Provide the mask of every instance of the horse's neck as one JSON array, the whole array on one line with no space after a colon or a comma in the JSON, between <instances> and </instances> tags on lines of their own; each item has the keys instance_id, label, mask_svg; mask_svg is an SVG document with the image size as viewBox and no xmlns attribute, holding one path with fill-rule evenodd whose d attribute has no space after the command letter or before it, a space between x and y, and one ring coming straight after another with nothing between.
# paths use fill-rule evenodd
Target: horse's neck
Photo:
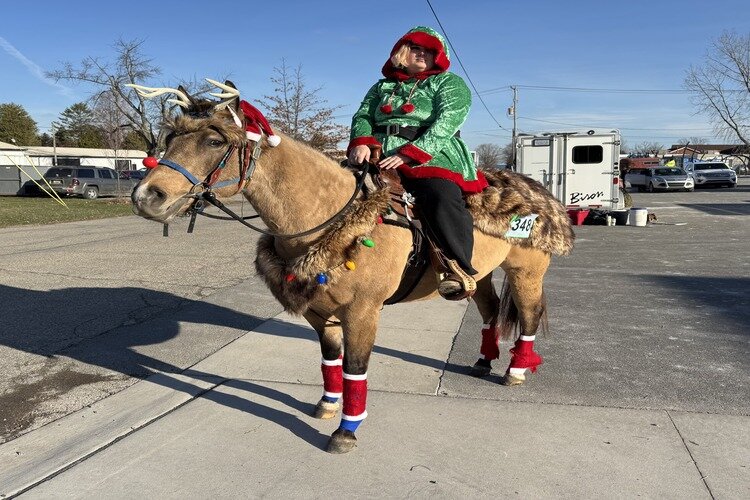
<instances>
[{"instance_id":1,"label":"horse's neck","mask_svg":"<svg viewBox=\"0 0 750 500\"><path fill-rule=\"evenodd\" d=\"M247 189L247 197L260 217L271 231L281 234L291 234L304 231L323 223L344 207L355 187L355 179L350 173L322 154L285 137L279 146L264 150L258 161L256 171ZM277 239L277 248L286 258L302 254L323 233L319 232L310 236L288 240Z\"/></svg>"}]
</instances>

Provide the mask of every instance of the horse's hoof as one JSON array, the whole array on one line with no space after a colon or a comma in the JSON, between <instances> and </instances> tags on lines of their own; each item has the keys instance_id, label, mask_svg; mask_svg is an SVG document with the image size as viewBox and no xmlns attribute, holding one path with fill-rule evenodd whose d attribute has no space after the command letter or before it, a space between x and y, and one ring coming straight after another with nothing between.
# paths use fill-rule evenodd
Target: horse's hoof
<instances>
[{"instance_id":1,"label":"horse's hoof","mask_svg":"<svg viewBox=\"0 0 750 500\"><path fill-rule=\"evenodd\" d=\"M356 438L353 432L338 428L332 435L328 443L326 451L333 454L343 454L352 451L356 446Z\"/></svg>"},{"instance_id":2,"label":"horse's hoof","mask_svg":"<svg viewBox=\"0 0 750 500\"><path fill-rule=\"evenodd\" d=\"M330 419L336 416L340 406L338 402L331 402L321 399L316 406L313 414L314 418L321 419Z\"/></svg>"},{"instance_id":3,"label":"horse's hoof","mask_svg":"<svg viewBox=\"0 0 750 500\"><path fill-rule=\"evenodd\" d=\"M491 372L492 368L490 362L483 359L479 359L471 368L469 374L475 377L484 377L488 376Z\"/></svg>"},{"instance_id":4,"label":"horse's hoof","mask_svg":"<svg viewBox=\"0 0 750 500\"><path fill-rule=\"evenodd\" d=\"M500 382L502 385L509 386L521 385L525 383L526 379L525 374L517 374L513 375L506 373L502 378L501 376Z\"/></svg>"}]
</instances>

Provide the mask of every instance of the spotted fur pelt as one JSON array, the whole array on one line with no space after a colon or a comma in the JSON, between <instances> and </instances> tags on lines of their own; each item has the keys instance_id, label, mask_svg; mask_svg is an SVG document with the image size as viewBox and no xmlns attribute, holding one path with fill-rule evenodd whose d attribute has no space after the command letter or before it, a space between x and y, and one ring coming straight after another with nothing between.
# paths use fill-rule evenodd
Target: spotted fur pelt
<instances>
[{"instance_id":1,"label":"spotted fur pelt","mask_svg":"<svg viewBox=\"0 0 750 500\"><path fill-rule=\"evenodd\" d=\"M378 216L386 212L389 205L390 195L387 190L378 190L363 200L357 201L350 208L346 216L332 225L326 234L302 256L289 262L282 259L275 251L273 237L264 235L260 238L257 251L256 268L277 300L291 313L300 314L305 311L315 292L320 288L316 280L318 273L325 271L330 281L335 281L338 275L345 270L344 263L353 258L353 254L359 249L359 239L370 234L378 221ZM293 275L293 279L286 278Z\"/></svg>"},{"instance_id":2,"label":"spotted fur pelt","mask_svg":"<svg viewBox=\"0 0 750 500\"><path fill-rule=\"evenodd\" d=\"M370 194L367 199L355 202L349 210L347 216L336 222L318 243L312 246L305 255L288 262L283 259L276 253L273 237L265 235L260 238L257 251L256 268L277 300L291 313L300 314L306 310L315 293L320 289L316 280L318 274L324 271L332 283L345 269L344 264L359 248L359 239L370 234L377 223L378 216L387 212L390 196L387 190L379 190ZM529 238L506 238L509 243L525 247L533 247L548 253L566 255L572 250L574 236L569 219L564 208L541 184L520 174L504 171L484 171L490 186L482 192L467 197L467 204L473 216L475 226L482 232L504 239L513 215L539 214Z\"/></svg>"},{"instance_id":3,"label":"spotted fur pelt","mask_svg":"<svg viewBox=\"0 0 750 500\"><path fill-rule=\"evenodd\" d=\"M575 236L569 218L563 205L550 194L540 183L521 174L506 170L482 170L490 186L482 192L467 197L467 204L473 216L475 227L486 234L503 238L509 228L510 221L513 215L525 216L532 214L538 214L529 238L508 238L507 242L524 247L533 247L548 253L558 255L568 255L572 249Z\"/></svg>"}]
</instances>

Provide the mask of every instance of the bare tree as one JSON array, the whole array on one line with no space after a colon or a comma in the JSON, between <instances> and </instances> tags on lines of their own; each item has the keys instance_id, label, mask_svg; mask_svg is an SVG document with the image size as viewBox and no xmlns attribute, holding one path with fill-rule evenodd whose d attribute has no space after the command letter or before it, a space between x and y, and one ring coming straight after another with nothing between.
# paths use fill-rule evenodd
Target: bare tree
<instances>
[{"instance_id":1,"label":"bare tree","mask_svg":"<svg viewBox=\"0 0 750 500\"><path fill-rule=\"evenodd\" d=\"M688 144L692 145L701 144L707 144L707 139L702 137L692 136L694 137L684 137L679 139L675 144L680 145L684 145Z\"/></svg>"},{"instance_id":2,"label":"bare tree","mask_svg":"<svg viewBox=\"0 0 750 500\"><path fill-rule=\"evenodd\" d=\"M318 95L322 87L311 89L307 86L302 71L302 66L298 65L293 71L287 67L284 58L280 67L274 68L274 74L271 78L271 82L275 85L274 95L265 95L261 104L268 110L270 123L280 131L297 140L302 141L317 149L330 154L336 149L339 143L348 139L348 127L337 124L333 121L333 113L343 106L326 106L327 101Z\"/></svg>"},{"instance_id":3,"label":"bare tree","mask_svg":"<svg viewBox=\"0 0 750 500\"><path fill-rule=\"evenodd\" d=\"M61 68L47 73L47 76L57 81L64 80L77 82L91 87L92 91L89 102L94 110L101 107L100 101L104 102L103 106L109 109L108 113L116 111L121 114L121 120L115 120L122 129L128 129L142 139L149 155L154 155L163 148L163 135L161 124L173 111L174 106L167 102L169 94L150 99L142 97L125 84L134 83L148 85L161 73L160 69L142 53L143 40L127 40L119 39L114 46L117 54L114 61L108 62L96 57L90 56L82 60L78 67L66 61ZM174 85L156 85L175 88L180 84L194 94L199 94L209 89L208 84L199 84L193 82L179 82Z\"/></svg>"},{"instance_id":4,"label":"bare tree","mask_svg":"<svg viewBox=\"0 0 750 500\"><path fill-rule=\"evenodd\" d=\"M480 168L496 168L498 164L502 162L503 152L502 148L495 144L484 143L477 146L476 150L477 158L477 166Z\"/></svg>"},{"instance_id":5,"label":"bare tree","mask_svg":"<svg viewBox=\"0 0 750 500\"><path fill-rule=\"evenodd\" d=\"M632 148L632 152L642 154L649 154L658 155L659 151L663 149L663 145L661 143L649 141L644 141L637 144Z\"/></svg>"},{"instance_id":6,"label":"bare tree","mask_svg":"<svg viewBox=\"0 0 750 500\"><path fill-rule=\"evenodd\" d=\"M726 32L713 42L706 54L706 59L701 66L690 66L683 85L692 93L692 100L699 112L708 115L718 136L731 140L738 140L750 147L750 33L744 36L731 32Z\"/></svg>"}]
</instances>

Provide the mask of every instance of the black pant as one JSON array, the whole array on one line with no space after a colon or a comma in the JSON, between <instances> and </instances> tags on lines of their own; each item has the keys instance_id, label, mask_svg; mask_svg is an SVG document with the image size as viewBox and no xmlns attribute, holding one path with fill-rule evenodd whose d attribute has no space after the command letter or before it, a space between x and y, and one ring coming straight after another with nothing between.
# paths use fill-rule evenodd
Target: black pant
<instances>
[{"instance_id":1,"label":"black pant","mask_svg":"<svg viewBox=\"0 0 750 500\"><path fill-rule=\"evenodd\" d=\"M456 260L462 269L471 275L478 274L471 264L473 249L473 219L465 204L461 189L451 181L439 178L402 178L404 187L416 198L416 203L422 220L431 237L449 258Z\"/></svg>"}]
</instances>

